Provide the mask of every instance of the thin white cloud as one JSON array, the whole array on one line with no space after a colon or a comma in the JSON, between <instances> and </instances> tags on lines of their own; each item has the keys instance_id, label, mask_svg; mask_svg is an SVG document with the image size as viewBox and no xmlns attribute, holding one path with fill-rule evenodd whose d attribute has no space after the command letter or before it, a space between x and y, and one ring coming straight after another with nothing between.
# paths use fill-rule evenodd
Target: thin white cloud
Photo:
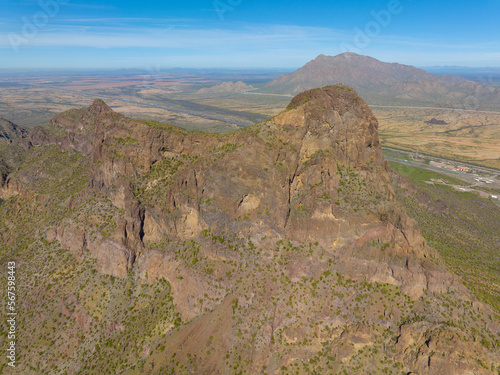
<instances>
[{"instance_id":1,"label":"thin white cloud","mask_svg":"<svg viewBox=\"0 0 500 375\"><path fill-rule=\"evenodd\" d=\"M69 2L68 2L64 4L64 7L70 7L77 8L81 9L81 8L85 9L104 10L113 10L117 9L116 7L108 4L80 4Z\"/></svg>"},{"instance_id":2,"label":"thin white cloud","mask_svg":"<svg viewBox=\"0 0 500 375\"><path fill-rule=\"evenodd\" d=\"M311 27L288 25L233 24L225 23L196 27L197 20L184 18L180 19L168 18L134 18L102 17L100 18L66 18L50 20L49 24L39 29L35 37L31 38L27 46L112 48L156 47L175 48L220 45L226 43L262 43L266 45L293 40L298 42L325 43L353 43L356 34L354 30L344 31L322 27ZM372 39L371 43L411 48L436 48L472 50L487 49L498 49L500 43L494 41L479 43L458 43L441 42L433 38L417 38L388 35L383 32ZM1 19L0 24L3 31L0 35L0 47L10 46L7 35L12 32L22 36L22 26L11 20ZM169 30L169 37L165 39L161 35Z\"/></svg>"},{"instance_id":3,"label":"thin white cloud","mask_svg":"<svg viewBox=\"0 0 500 375\"><path fill-rule=\"evenodd\" d=\"M204 49L215 46L237 46L241 48L248 46L279 46L279 43L296 42L323 42L328 41L337 42L341 40L341 33L330 29L322 28L291 26L277 25L271 26L253 25L237 29L193 29L174 24L166 24L162 27L148 28L109 27L105 28L83 25L76 27L53 27L49 29L41 30L33 37L29 41L26 48L30 46L43 47L84 47L107 48L134 48L141 47L174 48L200 48ZM8 47L10 43L7 35L3 34L0 38L0 47Z\"/></svg>"},{"instance_id":4,"label":"thin white cloud","mask_svg":"<svg viewBox=\"0 0 500 375\"><path fill-rule=\"evenodd\" d=\"M196 19L182 18L154 18L144 17L140 18L134 17L112 17L90 18L62 18L57 20L57 22L62 24L67 23L87 23L90 25L103 25L107 24L111 22L126 23L139 23L150 22L154 23L169 22L196 22Z\"/></svg>"}]
</instances>

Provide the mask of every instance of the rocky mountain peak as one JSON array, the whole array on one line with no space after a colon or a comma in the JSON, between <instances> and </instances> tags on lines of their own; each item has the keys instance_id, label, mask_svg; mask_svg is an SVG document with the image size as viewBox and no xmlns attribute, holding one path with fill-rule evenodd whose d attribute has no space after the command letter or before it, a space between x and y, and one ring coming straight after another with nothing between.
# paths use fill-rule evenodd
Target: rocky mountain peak
<instances>
[{"instance_id":1,"label":"rocky mountain peak","mask_svg":"<svg viewBox=\"0 0 500 375\"><path fill-rule=\"evenodd\" d=\"M89 107L89 111L95 114L108 113L109 113L113 112L111 108L101 99L96 99L92 102L94 103Z\"/></svg>"},{"instance_id":2,"label":"rocky mountain peak","mask_svg":"<svg viewBox=\"0 0 500 375\"><path fill-rule=\"evenodd\" d=\"M365 166L369 161L375 161L375 164L384 169L384 161L378 136L378 122L368 106L355 90L345 85L335 85L306 91L293 98L286 110L274 118L274 123L281 126L288 127L303 128L303 134L298 135L301 139L301 159L320 150L331 150L336 159L347 165L359 167Z\"/></svg>"},{"instance_id":3,"label":"rocky mountain peak","mask_svg":"<svg viewBox=\"0 0 500 375\"><path fill-rule=\"evenodd\" d=\"M335 111L341 116L348 112L355 112L361 114L372 115L369 107L357 93L354 89L346 85L332 85L316 89L309 90L301 93L295 96L287 107L287 109L293 109L303 105L307 105L307 110L312 114L319 114L320 111L314 109L321 109L321 112Z\"/></svg>"}]
</instances>

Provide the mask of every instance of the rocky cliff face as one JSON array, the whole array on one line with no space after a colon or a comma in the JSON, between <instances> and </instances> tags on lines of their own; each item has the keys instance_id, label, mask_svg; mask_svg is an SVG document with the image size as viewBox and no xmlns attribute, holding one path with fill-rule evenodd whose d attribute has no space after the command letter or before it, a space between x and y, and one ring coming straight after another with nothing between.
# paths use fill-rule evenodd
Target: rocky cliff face
<instances>
[{"instance_id":1,"label":"rocky cliff face","mask_svg":"<svg viewBox=\"0 0 500 375\"><path fill-rule=\"evenodd\" d=\"M46 230L45 238L50 242L57 241L79 260L94 259L99 272L123 278L132 271L151 283L163 278L170 283L174 303L184 322L196 319L184 329L171 334L165 344L169 352L179 351L187 361L192 371L236 373L235 357L244 350L245 369L254 374L269 366L275 373L303 358L311 359L317 352L337 359L337 365L362 361L359 352L363 347L373 347L384 326L398 334L396 358L407 371L436 373L451 363L448 359L426 360L432 356L428 341L438 337L432 353L441 352L446 335L432 333L444 329L438 318L429 319L429 326L416 325L417 317L409 312L414 305L423 317L435 306L420 302L431 295L448 292L467 302L468 293L445 268L435 250L427 246L416 224L396 201L378 138L378 122L367 105L352 88L340 85L307 91L295 97L285 111L272 119L228 135L188 132L159 123L132 120L114 112L99 99L86 109L70 111L57 116L45 127L36 129L30 134L29 145L35 149L53 144L64 151L80 153L88 165L88 187L67 201L68 215ZM477 362L470 360L470 347L456 347L453 358L477 373L486 373ZM371 285L385 285L380 300L388 293L398 306L382 303L370 294L380 293ZM151 374L168 365L170 358L160 357L151 358ZM208 342L217 343L215 358L201 358ZM30 178L21 172L4 189L17 185ZM349 311L351 303L367 302L362 311ZM499 358L480 353L481 360L493 363ZM252 351L247 350L242 335L252 340ZM95 214L96 206L103 207L104 219ZM192 336L193 331L203 330L198 339ZM271 347L280 352L279 358L274 358ZM365 292L354 288L357 282ZM302 298L311 292L311 300ZM351 324L360 325L353 332Z\"/></svg>"},{"instance_id":2,"label":"rocky cliff face","mask_svg":"<svg viewBox=\"0 0 500 375\"><path fill-rule=\"evenodd\" d=\"M30 135L32 145L56 143L66 150L75 149L92 157L90 188L107 196L116 207L123 211L123 219L117 227L115 235L118 243L131 251L122 251L130 267L136 258L144 253L148 244L160 242L165 238L182 241L200 238L202 231L210 229L216 233L234 233L264 246L285 238L302 241L318 241L332 251L365 254L359 248L369 240L382 238L394 247L394 252L417 259L423 259L429 251L414 224L396 204L389 182L388 167L383 158L377 132L378 124L370 109L354 91L346 86L332 86L303 93L294 98L286 111L266 122L228 136L192 133L130 120L114 112L99 100L76 116L72 113L57 116L50 122L58 136L39 130Z\"/></svg>"}]
</instances>

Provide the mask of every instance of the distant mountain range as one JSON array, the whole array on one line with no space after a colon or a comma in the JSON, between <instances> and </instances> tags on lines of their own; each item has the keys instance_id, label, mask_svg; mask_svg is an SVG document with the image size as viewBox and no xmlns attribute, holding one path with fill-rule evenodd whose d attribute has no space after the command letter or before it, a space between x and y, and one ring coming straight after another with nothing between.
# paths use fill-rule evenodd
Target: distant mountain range
<instances>
[{"instance_id":1,"label":"distant mountain range","mask_svg":"<svg viewBox=\"0 0 500 375\"><path fill-rule=\"evenodd\" d=\"M238 92L247 91L251 89L252 87L248 85L241 81L236 82L228 81L211 87L203 88L197 91L200 94L217 94L234 93Z\"/></svg>"},{"instance_id":2,"label":"distant mountain range","mask_svg":"<svg viewBox=\"0 0 500 375\"><path fill-rule=\"evenodd\" d=\"M334 84L342 83L354 87L369 104L389 105L430 106L448 107L462 109L479 109L500 110L500 86L471 81L462 77L454 75L436 75L411 66L394 63L386 63L368 56L364 56L353 53L346 53L335 56L320 55L296 71L279 77L266 85L262 91L270 93L283 94L296 94L309 89Z\"/></svg>"}]
</instances>

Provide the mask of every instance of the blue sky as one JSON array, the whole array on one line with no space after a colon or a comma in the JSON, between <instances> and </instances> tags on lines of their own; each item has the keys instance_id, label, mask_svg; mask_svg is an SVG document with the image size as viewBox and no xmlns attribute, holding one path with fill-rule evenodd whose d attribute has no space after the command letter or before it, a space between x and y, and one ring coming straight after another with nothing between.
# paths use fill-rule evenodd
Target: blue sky
<instances>
[{"instance_id":1,"label":"blue sky","mask_svg":"<svg viewBox=\"0 0 500 375\"><path fill-rule=\"evenodd\" d=\"M320 54L333 55L349 50L390 62L397 62L419 66L447 65L500 67L500 28L498 24L500 0L488 0L474 2L463 0L387 0L357 1L239 0L184 0L168 1L144 0L140 1L116 0L99 1L85 0L3 0L0 4L0 68L53 68L57 69L112 68L168 68L175 67L198 68L297 68Z\"/></svg>"}]
</instances>

